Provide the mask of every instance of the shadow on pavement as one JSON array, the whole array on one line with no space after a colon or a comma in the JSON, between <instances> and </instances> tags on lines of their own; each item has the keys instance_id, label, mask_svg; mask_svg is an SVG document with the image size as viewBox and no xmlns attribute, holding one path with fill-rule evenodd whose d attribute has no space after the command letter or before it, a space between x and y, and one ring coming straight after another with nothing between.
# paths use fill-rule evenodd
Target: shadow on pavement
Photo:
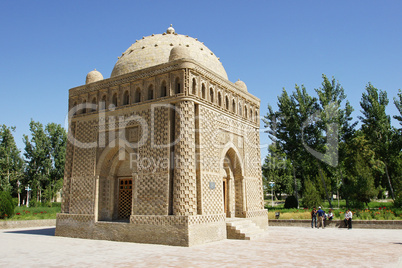
<instances>
[{"instance_id":1,"label":"shadow on pavement","mask_svg":"<svg viewBox=\"0 0 402 268\"><path fill-rule=\"evenodd\" d=\"M9 231L3 233L27 234L36 235L50 236L54 236L55 234L55 227L51 227L49 228L37 229L27 230Z\"/></svg>"}]
</instances>

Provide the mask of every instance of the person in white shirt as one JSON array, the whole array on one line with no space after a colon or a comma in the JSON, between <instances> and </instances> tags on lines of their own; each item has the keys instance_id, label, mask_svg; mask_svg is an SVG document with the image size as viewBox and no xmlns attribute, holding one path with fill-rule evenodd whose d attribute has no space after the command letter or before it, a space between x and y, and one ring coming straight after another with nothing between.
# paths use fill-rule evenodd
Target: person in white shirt
<instances>
[{"instance_id":1,"label":"person in white shirt","mask_svg":"<svg viewBox=\"0 0 402 268\"><path fill-rule=\"evenodd\" d=\"M328 220L332 220L334 215L333 214L331 209L330 208L328 215L327 213L326 217Z\"/></svg>"},{"instance_id":2,"label":"person in white shirt","mask_svg":"<svg viewBox=\"0 0 402 268\"><path fill-rule=\"evenodd\" d=\"M349 229L353 228L352 227L352 220L353 214L350 210L349 208L345 214L345 220L344 218L345 226Z\"/></svg>"}]
</instances>

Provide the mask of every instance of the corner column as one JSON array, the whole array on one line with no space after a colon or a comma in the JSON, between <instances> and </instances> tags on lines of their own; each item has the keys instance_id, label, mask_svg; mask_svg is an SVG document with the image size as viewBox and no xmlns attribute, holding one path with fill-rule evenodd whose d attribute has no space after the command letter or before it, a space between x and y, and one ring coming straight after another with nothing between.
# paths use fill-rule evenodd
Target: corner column
<instances>
[{"instance_id":1,"label":"corner column","mask_svg":"<svg viewBox=\"0 0 402 268\"><path fill-rule=\"evenodd\" d=\"M197 192L196 183L195 138L194 102L190 101L183 101L176 104L175 131L175 135L177 141L174 152L175 163L173 187L173 215L197 215Z\"/></svg>"}]
</instances>

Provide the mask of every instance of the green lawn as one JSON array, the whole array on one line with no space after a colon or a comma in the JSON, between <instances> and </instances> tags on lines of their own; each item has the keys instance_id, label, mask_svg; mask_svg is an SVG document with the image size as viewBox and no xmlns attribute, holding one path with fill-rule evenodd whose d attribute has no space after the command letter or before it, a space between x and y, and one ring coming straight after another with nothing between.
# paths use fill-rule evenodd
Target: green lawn
<instances>
[{"instance_id":1,"label":"green lawn","mask_svg":"<svg viewBox=\"0 0 402 268\"><path fill-rule=\"evenodd\" d=\"M59 207L30 207L28 208L24 206L20 206L22 207L16 207L14 211L15 211L15 213L13 217L7 219L5 220L11 221L26 220L30 220L51 219L56 219L56 214L61 212L61 208Z\"/></svg>"},{"instance_id":2,"label":"green lawn","mask_svg":"<svg viewBox=\"0 0 402 268\"><path fill-rule=\"evenodd\" d=\"M402 209L398 208L394 208L392 201L384 200L376 201L370 202L366 208L362 209L351 209L354 215L354 219L361 220L402 220ZM265 200L266 208L268 209L269 213L268 212L269 218L274 219L275 217L275 212L280 212L279 219L310 219L311 208L287 209L284 208L284 202L272 207L270 200ZM333 207L334 207L333 212L335 219L343 219L346 208L346 200L339 200L339 209L338 206L338 201L334 200L332 203ZM327 214L330 209L328 201L325 201L322 206L324 210Z\"/></svg>"}]
</instances>

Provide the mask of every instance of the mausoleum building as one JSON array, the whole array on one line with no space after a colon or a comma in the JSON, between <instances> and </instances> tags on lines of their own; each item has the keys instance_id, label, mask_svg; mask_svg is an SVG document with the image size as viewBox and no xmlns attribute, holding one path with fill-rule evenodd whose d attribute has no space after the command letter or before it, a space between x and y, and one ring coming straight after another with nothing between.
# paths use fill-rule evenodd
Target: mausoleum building
<instances>
[{"instance_id":1,"label":"mausoleum building","mask_svg":"<svg viewBox=\"0 0 402 268\"><path fill-rule=\"evenodd\" d=\"M88 73L85 85L69 89L69 125L63 194L62 211L57 217L56 235L82 238L189 246L229 238L248 239L268 228L268 217L264 205L259 143L259 116L260 100L248 92L246 84L240 80L234 83L230 82L220 59L200 41L186 35L177 34L170 26L164 34L153 34L136 41L118 59L109 78L105 79L100 72L95 70Z\"/></svg>"}]
</instances>

